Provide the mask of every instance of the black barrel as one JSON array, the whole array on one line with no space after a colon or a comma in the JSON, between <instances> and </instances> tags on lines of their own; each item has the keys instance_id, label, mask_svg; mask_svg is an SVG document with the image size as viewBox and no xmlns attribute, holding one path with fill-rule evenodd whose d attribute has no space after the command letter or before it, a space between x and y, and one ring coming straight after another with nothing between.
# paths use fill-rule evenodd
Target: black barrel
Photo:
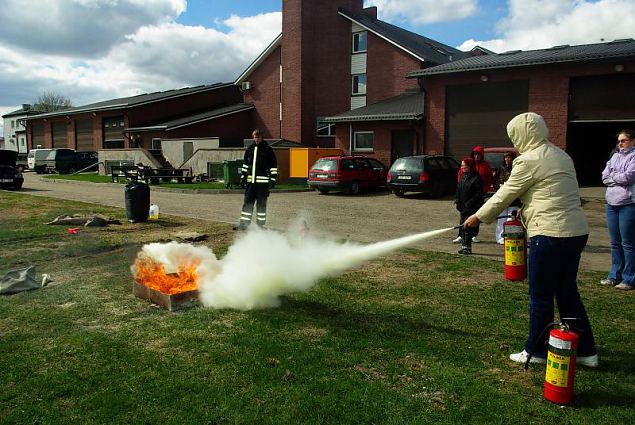
<instances>
[{"instance_id":1,"label":"black barrel","mask_svg":"<svg viewBox=\"0 0 635 425\"><path fill-rule=\"evenodd\" d=\"M147 184L140 182L130 182L125 187L125 195L126 217L131 222L143 222L147 221L149 216L150 196L150 189Z\"/></svg>"}]
</instances>

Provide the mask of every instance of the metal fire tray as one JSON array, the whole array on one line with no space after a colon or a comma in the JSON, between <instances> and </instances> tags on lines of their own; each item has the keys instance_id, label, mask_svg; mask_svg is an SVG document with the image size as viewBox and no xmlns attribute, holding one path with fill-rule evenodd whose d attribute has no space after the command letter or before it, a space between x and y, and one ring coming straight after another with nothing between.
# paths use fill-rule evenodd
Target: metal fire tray
<instances>
[{"instance_id":1,"label":"metal fire tray","mask_svg":"<svg viewBox=\"0 0 635 425\"><path fill-rule=\"evenodd\" d=\"M170 311L180 310L191 307L198 304L198 291L196 290L183 292L170 295L148 287L133 280L133 294L137 297L148 300Z\"/></svg>"}]
</instances>

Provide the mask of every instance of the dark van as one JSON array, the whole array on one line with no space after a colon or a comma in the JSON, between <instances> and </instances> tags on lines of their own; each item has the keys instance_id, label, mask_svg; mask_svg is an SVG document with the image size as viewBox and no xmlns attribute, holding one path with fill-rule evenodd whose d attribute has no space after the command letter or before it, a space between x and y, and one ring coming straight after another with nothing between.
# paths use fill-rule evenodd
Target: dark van
<instances>
[{"instance_id":1,"label":"dark van","mask_svg":"<svg viewBox=\"0 0 635 425\"><path fill-rule=\"evenodd\" d=\"M96 152L89 151L85 152L79 152L66 148L52 149L44 161L46 172L56 172L60 174L71 174L83 169L98 162L98 157Z\"/></svg>"},{"instance_id":2,"label":"dark van","mask_svg":"<svg viewBox=\"0 0 635 425\"><path fill-rule=\"evenodd\" d=\"M439 155L418 155L399 158L392 165L387 176L387 186L397 197L403 197L405 192L415 192L426 193L435 198L448 194L454 193L456 189L459 166L458 162L451 157Z\"/></svg>"}]
</instances>

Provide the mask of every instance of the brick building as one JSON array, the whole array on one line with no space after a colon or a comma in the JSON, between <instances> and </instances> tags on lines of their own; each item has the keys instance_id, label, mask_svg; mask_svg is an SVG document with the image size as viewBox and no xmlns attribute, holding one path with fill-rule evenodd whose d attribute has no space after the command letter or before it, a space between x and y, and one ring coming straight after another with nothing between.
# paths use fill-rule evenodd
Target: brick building
<instances>
[{"instance_id":1,"label":"brick building","mask_svg":"<svg viewBox=\"0 0 635 425\"><path fill-rule=\"evenodd\" d=\"M30 147L55 148L65 147L80 150L90 150L140 148L151 149L159 145L162 139L218 137L226 140L231 146L242 146L242 139L250 136L252 105L242 104L242 96L238 88L232 84L214 84L209 85L172 90L104 101L49 113L41 114L26 118L28 143Z\"/></svg>"},{"instance_id":2,"label":"brick building","mask_svg":"<svg viewBox=\"0 0 635 425\"><path fill-rule=\"evenodd\" d=\"M239 76L235 83L243 88L244 102L254 104L254 126L262 129L266 138L276 138L299 142L305 146L338 147L350 151L348 123L357 120L350 115L339 116L335 121L328 118L403 95L407 91L419 91L417 81L405 79L406 72L441 64L468 56L468 54L379 20L376 7L363 8L363 0L283 0L282 34ZM391 134L403 141L408 138L407 154L417 153L422 147L422 124L420 115L409 113L407 119L399 118L375 122L372 129L353 133L359 140L359 148L353 152L369 153L387 162L391 159ZM338 128L336 138L335 123L342 123ZM376 134L378 139L368 140ZM406 97L413 99L410 92Z\"/></svg>"},{"instance_id":3,"label":"brick building","mask_svg":"<svg viewBox=\"0 0 635 425\"><path fill-rule=\"evenodd\" d=\"M506 133L506 123L518 113L532 111L544 116L550 130L550 140L568 152L574 161L580 184L600 184L600 174L611 151L615 145L615 133L623 128L635 128L635 42L632 38L605 43L574 46L557 46L545 49L476 56L426 69L411 71L407 76L418 80L425 93L425 150L449 153L458 158L466 155L475 145L490 146L511 146Z\"/></svg>"}]
</instances>

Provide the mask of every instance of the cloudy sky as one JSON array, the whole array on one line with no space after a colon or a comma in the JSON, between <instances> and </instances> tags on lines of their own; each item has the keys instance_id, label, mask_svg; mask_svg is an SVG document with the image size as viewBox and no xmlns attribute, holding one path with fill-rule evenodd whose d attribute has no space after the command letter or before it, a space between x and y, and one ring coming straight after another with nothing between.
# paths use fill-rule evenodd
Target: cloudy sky
<instances>
[{"instance_id":1,"label":"cloudy sky","mask_svg":"<svg viewBox=\"0 0 635 425\"><path fill-rule=\"evenodd\" d=\"M196 85L233 81L280 32L282 0L2 0L0 14L0 115L19 108L24 103L32 103L43 91L53 91L70 98L75 106L124 96ZM365 4L378 6L380 19L464 50L480 45L496 52L517 49L537 49L563 44L586 44L630 37L635 33L635 0L365 0Z\"/></svg>"}]
</instances>

